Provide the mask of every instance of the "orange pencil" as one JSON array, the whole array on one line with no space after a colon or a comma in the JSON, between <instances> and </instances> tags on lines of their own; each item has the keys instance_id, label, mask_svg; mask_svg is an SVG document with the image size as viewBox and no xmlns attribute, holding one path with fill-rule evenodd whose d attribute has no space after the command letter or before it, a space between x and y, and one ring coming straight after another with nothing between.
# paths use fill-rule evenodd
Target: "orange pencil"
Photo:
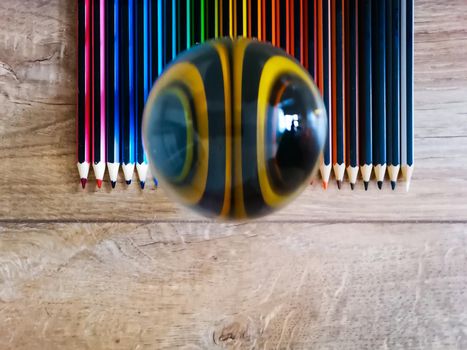
<instances>
[{"instance_id":1,"label":"orange pencil","mask_svg":"<svg viewBox=\"0 0 467 350\"><path fill-rule=\"evenodd\" d=\"M323 94L324 84L324 80L323 57L323 6L322 1L316 1L317 5L317 14L316 19L317 17L317 66L316 81L321 94Z\"/></svg>"},{"instance_id":2,"label":"orange pencil","mask_svg":"<svg viewBox=\"0 0 467 350\"><path fill-rule=\"evenodd\" d=\"M277 45L276 38L277 25L276 20L276 0L272 0L271 11L271 19L272 39L271 41L274 46L276 46Z\"/></svg>"},{"instance_id":3,"label":"orange pencil","mask_svg":"<svg viewBox=\"0 0 467 350\"><path fill-rule=\"evenodd\" d=\"M300 0L300 61L303 66L308 70L309 69L308 60L308 18L305 16L308 12L308 0Z\"/></svg>"}]
</instances>

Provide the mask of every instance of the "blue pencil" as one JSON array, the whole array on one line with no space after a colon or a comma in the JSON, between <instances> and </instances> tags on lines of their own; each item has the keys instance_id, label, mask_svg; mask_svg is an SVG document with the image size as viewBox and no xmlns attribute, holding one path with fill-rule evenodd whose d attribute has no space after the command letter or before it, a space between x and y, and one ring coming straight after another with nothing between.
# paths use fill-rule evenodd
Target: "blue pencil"
<instances>
[{"instance_id":1,"label":"blue pencil","mask_svg":"<svg viewBox=\"0 0 467 350\"><path fill-rule=\"evenodd\" d=\"M106 9L106 40L107 76L106 114L107 122L107 163L110 181L113 189L117 181L120 164L120 97L119 64L120 54L119 50L120 30L119 14L120 4L120 0L109 0Z\"/></svg>"},{"instance_id":2,"label":"blue pencil","mask_svg":"<svg viewBox=\"0 0 467 350\"><path fill-rule=\"evenodd\" d=\"M136 15L135 28L136 43L135 58L136 66L135 68L137 73L135 77L136 83L136 113L135 136L136 148L135 146L136 158L136 167L140 183L141 189L144 189L147 176L148 166L148 162L142 139L142 121L144 105L150 90L151 86L149 75L150 61L150 57L149 53L150 49L150 33L149 29L150 13L150 0L145 0L141 1L136 1L135 6Z\"/></svg>"},{"instance_id":3,"label":"blue pencil","mask_svg":"<svg viewBox=\"0 0 467 350\"><path fill-rule=\"evenodd\" d=\"M413 97L414 81L413 41L414 19L414 4L413 0L402 0L401 12L402 12L401 18L402 22L401 27L401 74L402 78L401 85L401 168L404 179L406 182L406 190L409 191L414 165L414 109Z\"/></svg>"},{"instance_id":4,"label":"blue pencil","mask_svg":"<svg viewBox=\"0 0 467 350\"><path fill-rule=\"evenodd\" d=\"M373 51L373 134L374 138L373 147L373 155L375 167L375 173L379 190L381 190L386 170L386 34L386 1L373 1L372 15Z\"/></svg>"},{"instance_id":5,"label":"blue pencil","mask_svg":"<svg viewBox=\"0 0 467 350\"><path fill-rule=\"evenodd\" d=\"M373 168L373 156L372 103L372 0L360 0L361 4L359 10L360 14L359 19L360 42L359 49L359 63L360 61L359 73L360 77L359 82L359 101L361 118L359 119L360 155L360 167L365 189L367 191Z\"/></svg>"},{"instance_id":6,"label":"blue pencil","mask_svg":"<svg viewBox=\"0 0 467 350\"><path fill-rule=\"evenodd\" d=\"M388 16L387 35L387 156L388 172L393 191L395 188L400 168L400 0L388 0L387 5Z\"/></svg>"}]
</instances>

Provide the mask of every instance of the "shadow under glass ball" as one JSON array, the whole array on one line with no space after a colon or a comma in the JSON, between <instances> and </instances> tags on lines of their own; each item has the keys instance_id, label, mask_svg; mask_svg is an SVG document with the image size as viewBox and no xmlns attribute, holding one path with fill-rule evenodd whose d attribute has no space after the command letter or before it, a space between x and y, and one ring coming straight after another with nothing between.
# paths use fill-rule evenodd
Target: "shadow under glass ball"
<instances>
[{"instance_id":1,"label":"shadow under glass ball","mask_svg":"<svg viewBox=\"0 0 467 350\"><path fill-rule=\"evenodd\" d=\"M163 186L181 202L199 211L206 216L228 219L242 219L263 216L283 206L294 198L304 189L317 165L324 142L327 126L325 110L320 96L309 75L296 61L281 50L268 44L246 39L217 39L195 47L179 56L165 71L155 84L147 103L144 115L143 136L152 170L159 178Z\"/></svg>"}]
</instances>

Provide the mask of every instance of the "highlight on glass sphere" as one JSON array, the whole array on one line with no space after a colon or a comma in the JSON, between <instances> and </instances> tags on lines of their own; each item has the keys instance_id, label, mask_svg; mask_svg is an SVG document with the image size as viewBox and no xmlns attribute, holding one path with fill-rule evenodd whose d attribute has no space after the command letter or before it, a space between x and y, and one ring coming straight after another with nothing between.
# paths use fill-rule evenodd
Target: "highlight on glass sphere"
<instances>
[{"instance_id":1,"label":"highlight on glass sphere","mask_svg":"<svg viewBox=\"0 0 467 350\"><path fill-rule=\"evenodd\" d=\"M230 220L260 217L270 213L290 202L307 186L318 165L327 130L326 112L318 90L306 70L293 58L280 49L256 40L223 38L206 42L183 53L166 68L153 87L144 110L143 137L152 171L159 179L164 189L169 191L177 200L209 217L216 217Z\"/></svg>"}]
</instances>

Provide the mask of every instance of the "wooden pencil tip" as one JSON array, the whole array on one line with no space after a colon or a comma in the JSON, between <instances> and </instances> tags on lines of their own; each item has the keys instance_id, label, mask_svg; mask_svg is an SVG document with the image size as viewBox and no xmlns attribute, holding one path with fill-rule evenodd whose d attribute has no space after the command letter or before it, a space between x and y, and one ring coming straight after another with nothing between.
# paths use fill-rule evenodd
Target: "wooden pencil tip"
<instances>
[{"instance_id":1,"label":"wooden pencil tip","mask_svg":"<svg viewBox=\"0 0 467 350\"><path fill-rule=\"evenodd\" d=\"M381 191L383 183L382 181L378 181L377 184L378 187Z\"/></svg>"},{"instance_id":2,"label":"wooden pencil tip","mask_svg":"<svg viewBox=\"0 0 467 350\"><path fill-rule=\"evenodd\" d=\"M391 181L391 187L393 191L395 190L396 186L396 182L395 181Z\"/></svg>"},{"instance_id":3,"label":"wooden pencil tip","mask_svg":"<svg viewBox=\"0 0 467 350\"><path fill-rule=\"evenodd\" d=\"M364 184L365 191L368 191L369 183L368 181L365 181Z\"/></svg>"},{"instance_id":4,"label":"wooden pencil tip","mask_svg":"<svg viewBox=\"0 0 467 350\"><path fill-rule=\"evenodd\" d=\"M97 186L99 189L103 186L102 185L103 181L99 179L96 180Z\"/></svg>"},{"instance_id":5,"label":"wooden pencil tip","mask_svg":"<svg viewBox=\"0 0 467 350\"><path fill-rule=\"evenodd\" d=\"M145 187L145 182L144 181L140 181L140 186L143 191Z\"/></svg>"},{"instance_id":6,"label":"wooden pencil tip","mask_svg":"<svg viewBox=\"0 0 467 350\"><path fill-rule=\"evenodd\" d=\"M111 186L114 190L116 186L116 182L115 181L111 181Z\"/></svg>"},{"instance_id":7,"label":"wooden pencil tip","mask_svg":"<svg viewBox=\"0 0 467 350\"><path fill-rule=\"evenodd\" d=\"M82 188L85 189L87 181L87 179L83 178L79 181L81 181Z\"/></svg>"}]
</instances>

